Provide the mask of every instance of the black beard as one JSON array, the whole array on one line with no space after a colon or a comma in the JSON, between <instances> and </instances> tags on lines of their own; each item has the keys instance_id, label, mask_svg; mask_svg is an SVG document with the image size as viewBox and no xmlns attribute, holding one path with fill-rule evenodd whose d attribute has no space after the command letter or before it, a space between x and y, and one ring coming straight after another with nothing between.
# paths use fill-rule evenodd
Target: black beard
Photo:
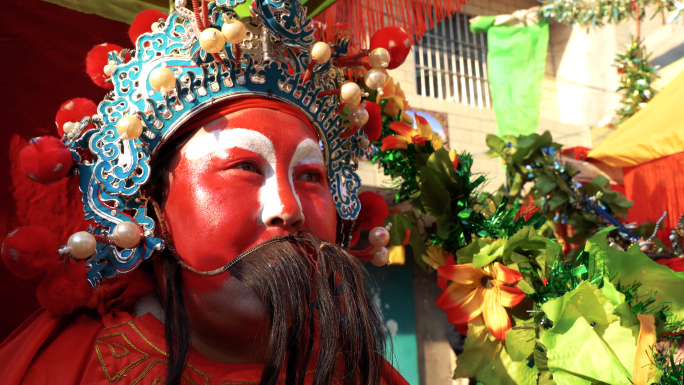
<instances>
[{"instance_id":1,"label":"black beard","mask_svg":"<svg viewBox=\"0 0 684 385\"><path fill-rule=\"evenodd\" d=\"M260 385L275 385L284 365L286 369L285 385L303 385L307 369L314 367L312 385L327 385L333 382L333 375L345 385L360 384L379 384L382 372L386 333L381 317L364 287L365 271L357 259L335 244L323 241L305 232L301 232L264 246L246 255L227 271L256 293L269 315L270 333ZM171 289L166 291L173 297L174 306L167 306L166 333L169 356L169 367L167 380L180 379L187 349L182 330L188 327L181 295L174 294L174 287L180 288L180 274L174 266L167 266L167 282L172 282Z\"/></svg>"}]
</instances>

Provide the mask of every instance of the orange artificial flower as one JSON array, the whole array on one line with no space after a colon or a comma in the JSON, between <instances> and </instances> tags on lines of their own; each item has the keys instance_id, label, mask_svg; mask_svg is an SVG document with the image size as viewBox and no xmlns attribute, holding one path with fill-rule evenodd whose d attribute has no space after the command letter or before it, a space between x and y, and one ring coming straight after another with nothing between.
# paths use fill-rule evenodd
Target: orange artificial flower
<instances>
[{"instance_id":1,"label":"orange artificial flower","mask_svg":"<svg viewBox=\"0 0 684 385\"><path fill-rule=\"evenodd\" d=\"M387 101L384 108L384 113L394 118L401 114L401 121L412 124L413 120L406 112L409 108L408 103L406 100L405 94L401 88L399 83L395 83L392 77L388 76L389 77L382 88L383 90L382 96L379 92L376 99L376 104L380 104L383 100Z\"/></svg>"},{"instance_id":2,"label":"orange artificial flower","mask_svg":"<svg viewBox=\"0 0 684 385\"><path fill-rule=\"evenodd\" d=\"M403 122L397 121L390 124L390 129L400 135L393 135L383 138L382 143L381 150L384 151L391 149L395 149L399 148L406 149L410 143L411 143L423 146L425 142L428 138L421 136L418 131L414 130L411 126Z\"/></svg>"},{"instance_id":3,"label":"orange artificial flower","mask_svg":"<svg viewBox=\"0 0 684 385\"><path fill-rule=\"evenodd\" d=\"M448 321L455 325L461 325L470 322L481 314L490 333L499 340L505 340L505 332L511 328L511 322L504 307L512 307L518 304L526 295L517 287L505 286L514 284L522 279L520 273L496 262L481 269L477 268L471 263L459 265L442 266L438 270L439 275L451 281L447 288L437 299L437 305L448 314Z\"/></svg>"},{"instance_id":4,"label":"orange artificial flower","mask_svg":"<svg viewBox=\"0 0 684 385\"><path fill-rule=\"evenodd\" d=\"M432 146L434 150L438 150L440 148L444 145L442 138L437 134L433 132L427 120L422 116L416 113L415 115L416 117L418 131L419 135L426 138L431 141Z\"/></svg>"}]
</instances>

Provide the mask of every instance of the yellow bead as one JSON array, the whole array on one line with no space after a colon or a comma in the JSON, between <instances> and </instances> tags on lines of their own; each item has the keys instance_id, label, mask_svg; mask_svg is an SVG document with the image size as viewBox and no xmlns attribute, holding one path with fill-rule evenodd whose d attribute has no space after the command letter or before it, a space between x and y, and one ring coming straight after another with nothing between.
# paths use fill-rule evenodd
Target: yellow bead
<instances>
[{"instance_id":1,"label":"yellow bead","mask_svg":"<svg viewBox=\"0 0 684 385\"><path fill-rule=\"evenodd\" d=\"M212 28L206 28L201 34L199 39L201 48L209 53L217 53L221 51L225 46L225 38L218 29Z\"/></svg>"},{"instance_id":2,"label":"yellow bead","mask_svg":"<svg viewBox=\"0 0 684 385\"><path fill-rule=\"evenodd\" d=\"M331 56L331 51L330 47L327 43L323 42L316 42L312 48L311 52L311 56L317 63L322 64L326 63L330 60Z\"/></svg>"},{"instance_id":3,"label":"yellow bead","mask_svg":"<svg viewBox=\"0 0 684 385\"><path fill-rule=\"evenodd\" d=\"M369 113L364 107L360 106L356 106L351 108L348 113L348 118L350 123L355 126L359 127L363 127L368 121L369 117Z\"/></svg>"},{"instance_id":4,"label":"yellow bead","mask_svg":"<svg viewBox=\"0 0 684 385\"><path fill-rule=\"evenodd\" d=\"M80 259L85 259L91 256L95 252L97 243L93 235L86 231L82 231L74 234L68 239L67 245L69 248L69 252L73 258Z\"/></svg>"},{"instance_id":5,"label":"yellow bead","mask_svg":"<svg viewBox=\"0 0 684 385\"><path fill-rule=\"evenodd\" d=\"M356 83L352 82L348 82L341 86L341 91L340 95L342 100L348 107L352 107L358 105L361 100L361 92L360 88Z\"/></svg>"},{"instance_id":6,"label":"yellow bead","mask_svg":"<svg viewBox=\"0 0 684 385\"><path fill-rule=\"evenodd\" d=\"M382 248L374 250L373 255L371 259L371 263L376 266L383 266L387 264L389 260L389 253L387 248L383 247Z\"/></svg>"},{"instance_id":7,"label":"yellow bead","mask_svg":"<svg viewBox=\"0 0 684 385\"><path fill-rule=\"evenodd\" d=\"M369 57L370 64L373 68L378 69L382 69L386 68L389 64L390 60L390 54L385 48L379 47L370 52Z\"/></svg>"},{"instance_id":8,"label":"yellow bead","mask_svg":"<svg viewBox=\"0 0 684 385\"><path fill-rule=\"evenodd\" d=\"M174 72L170 69L166 67L158 67L151 71L148 79L150 84L153 89L159 92L167 92L175 87L175 77Z\"/></svg>"},{"instance_id":9,"label":"yellow bead","mask_svg":"<svg viewBox=\"0 0 684 385\"><path fill-rule=\"evenodd\" d=\"M141 233L140 229L136 223L130 221L126 221L120 223L116 225L112 232L111 236L109 238L115 242L117 246L122 248L129 249L137 247L140 243L141 237Z\"/></svg>"},{"instance_id":10,"label":"yellow bead","mask_svg":"<svg viewBox=\"0 0 684 385\"><path fill-rule=\"evenodd\" d=\"M246 36L246 28L244 24L239 20L233 19L225 23L222 27L221 32L227 42L233 45L242 43Z\"/></svg>"},{"instance_id":11,"label":"yellow bead","mask_svg":"<svg viewBox=\"0 0 684 385\"><path fill-rule=\"evenodd\" d=\"M141 121L135 116L128 115L120 118L116 125L117 131L123 140L133 140L138 138L141 134L143 129Z\"/></svg>"},{"instance_id":12,"label":"yellow bead","mask_svg":"<svg viewBox=\"0 0 684 385\"><path fill-rule=\"evenodd\" d=\"M371 89L377 89L383 87L387 79L387 75L385 71L380 69L372 69L368 71L364 76L364 80L367 87Z\"/></svg>"}]
</instances>

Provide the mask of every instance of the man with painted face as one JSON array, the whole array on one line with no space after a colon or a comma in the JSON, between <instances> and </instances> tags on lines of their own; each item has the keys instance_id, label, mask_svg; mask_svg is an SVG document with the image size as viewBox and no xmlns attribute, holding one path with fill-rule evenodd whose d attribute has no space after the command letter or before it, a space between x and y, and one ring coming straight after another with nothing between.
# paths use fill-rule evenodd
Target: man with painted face
<instances>
[{"instance_id":1,"label":"man with painted face","mask_svg":"<svg viewBox=\"0 0 684 385\"><path fill-rule=\"evenodd\" d=\"M167 250L151 261L156 290L137 299L134 307L102 315L78 312L54 325L46 325L45 314L6 341L0 357L8 358L0 375L3 384L147 383L163 379L167 383L248 383L273 384L280 381L295 384L405 384L405 380L383 359L384 331L379 315L365 291L360 263L334 243L337 236L337 216L326 178L326 168L316 131L300 110L281 102L251 96L223 103L193 118L158 155L146 196L160 218L157 230L167 243Z\"/></svg>"},{"instance_id":2,"label":"man with painted face","mask_svg":"<svg viewBox=\"0 0 684 385\"><path fill-rule=\"evenodd\" d=\"M72 168L78 179L86 218L98 225L76 233L59 250L61 262L49 247L43 249L49 263L28 262L19 270L32 273L41 266L52 266L37 292L43 308L16 330L0 347L0 380L1 384L143 384L148 383L193 384L406 384L405 380L383 359L385 331L378 312L364 288L361 262L340 247L361 207L357 195L360 183L351 165L364 151L363 120L355 115L356 129L343 125L340 104L358 106L363 95L356 83L341 84L343 71L333 61L345 59L349 41L314 44L313 29L299 1L253 0L251 17L239 19L232 8L237 2L218 0L189 10L178 0L174 12L150 31L138 37L134 51L109 52L103 76L114 85L93 115L64 127L63 139L37 138L24 150L35 157L55 160L42 169L29 161L21 166L33 179L53 182ZM3 247L15 267L37 253L17 251L45 231L31 228L11 234ZM387 76L376 70L366 83L377 89ZM376 246L380 251L390 236L385 232ZM354 107L362 118L365 109ZM359 58L348 54L346 62Z\"/></svg>"}]
</instances>

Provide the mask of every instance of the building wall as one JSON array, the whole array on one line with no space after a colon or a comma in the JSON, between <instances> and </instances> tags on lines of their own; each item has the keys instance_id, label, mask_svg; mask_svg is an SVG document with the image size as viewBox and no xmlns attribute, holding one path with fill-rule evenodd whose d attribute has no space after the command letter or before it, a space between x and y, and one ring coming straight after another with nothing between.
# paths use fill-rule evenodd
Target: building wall
<instances>
[{"instance_id":1,"label":"building wall","mask_svg":"<svg viewBox=\"0 0 684 385\"><path fill-rule=\"evenodd\" d=\"M617 72L611 65L617 53L625 48L632 23L592 30L552 23L543 82L539 132L550 131L556 141L566 146L592 146L592 127L597 127L618 108L620 97L615 91L619 83ZM455 102L420 96L417 91L415 58L410 53L404 65L388 73L401 85L412 108L447 113L450 149L472 153L474 158L474 171L488 174L489 184L485 190L495 191L504 181L504 172L499 160L485 157L487 148L485 141L487 134L496 134L497 128L494 110L467 106ZM420 384L462 384L468 381L452 381L450 376L454 368L453 352L447 339L447 332L450 328L445 314L433 304L441 290L436 286L435 274L426 274L416 267L414 278L416 317L416 335L418 346ZM650 49L655 51L655 57L684 42L683 25L662 25L657 18L644 22L642 32ZM462 12L471 16L509 14L516 10L530 8L540 4L535 0L472 0L462 8ZM381 174L376 166L362 161L358 171L365 189L380 191L391 184L391 179Z\"/></svg>"}]
</instances>

